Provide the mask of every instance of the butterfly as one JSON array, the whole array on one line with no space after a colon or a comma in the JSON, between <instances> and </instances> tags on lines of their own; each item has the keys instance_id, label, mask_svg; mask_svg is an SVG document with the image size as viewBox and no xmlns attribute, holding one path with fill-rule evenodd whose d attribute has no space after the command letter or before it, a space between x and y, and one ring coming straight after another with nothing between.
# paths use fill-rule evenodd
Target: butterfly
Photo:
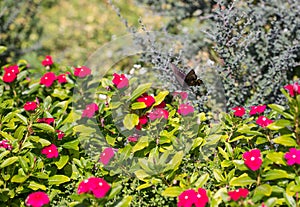
<instances>
[{"instance_id":1,"label":"butterfly","mask_svg":"<svg viewBox=\"0 0 300 207\"><path fill-rule=\"evenodd\" d=\"M178 69L174 64L170 63L170 65L175 76L177 80L182 87L193 86L199 86L203 84L203 81L199 79L198 78L193 68L192 70L191 70L187 73L189 74L185 74Z\"/></svg>"}]
</instances>

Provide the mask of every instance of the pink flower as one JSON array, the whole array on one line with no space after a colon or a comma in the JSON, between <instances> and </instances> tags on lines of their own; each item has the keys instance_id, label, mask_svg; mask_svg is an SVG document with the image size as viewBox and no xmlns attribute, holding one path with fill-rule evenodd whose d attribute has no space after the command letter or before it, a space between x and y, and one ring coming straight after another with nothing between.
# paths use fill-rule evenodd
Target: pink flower
<instances>
[{"instance_id":1,"label":"pink flower","mask_svg":"<svg viewBox=\"0 0 300 207\"><path fill-rule=\"evenodd\" d=\"M67 83L66 74L61 74L57 76L57 79L60 84L65 83Z\"/></svg>"},{"instance_id":2,"label":"pink flower","mask_svg":"<svg viewBox=\"0 0 300 207\"><path fill-rule=\"evenodd\" d=\"M99 108L97 104L95 103L90 103L92 104L88 104L85 109L84 111L83 109L82 117L86 117L91 118L95 115L95 112L99 110Z\"/></svg>"},{"instance_id":3,"label":"pink flower","mask_svg":"<svg viewBox=\"0 0 300 207\"><path fill-rule=\"evenodd\" d=\"M47 158L57 158L59 154L58 153L57 147L53 144L50 145L45 147L44 147L41 152L42 154L46 155Z\"/></svg>"},{"instance_id":4,"label":"pink flower","mask_svg":"<svg viewBox=\"0 0 300 207\"><path fill-rule=\"evenodd\" d=\"M3 140L1 141L0 142L0 148L9 149L7 150L12 150L12 145L8 143L8 140Z\"/></svg>"},{"instance_id":5,"label":"pink flower","mask_svg":"<svg viewBox=\"0 0 300 207\"><path fill-rule=\"evenodd\" d=\"M29 194L25 201L26 205L28 206L37 207L42 207L42 206L47 204L51 201L50 200L47 194L43 192L39 191L35 192L34 192L30 194Z\"/></svg>"},{"instance_id":6,"label":"pink flower","mask_svg":"<svg viewBox=\"0 0 300 207\"><path fill-rule=\"evenodd\" d=\"M46 85L44 86L48 87L52 86L53 83L56 79L56 77L54 73L52 72L48 72L44 74L40 80L40 84L42 85Z\"/></svg>"},{"instance_id":7,"label":"pink flower","mask_svg":"<svg viewBox=\"0 0 300 207\"><path fill-rule=\"evenodd\" d=\"M294 97L296 91L297 94L300 94L300 88L297 82L293 84L291 84L284 86L285 89L289 91L290 96Z\"/></svg>"},{"instance_id":8,"label":"pink flower","mask_svg":"<svg viewBox=\"0 0 300 207\"><path fill-rule=\"evenodd\" d=\"M34 111L37 107L37 103L35 102L26 102L24 106L24 110L29 111Z\"/></svg>"},{"instance_id":9,"label":"pink flower","mask_svg":"<svg viewBox=\"0 0 300 207\"><path fill-rule=\"evenodd\" d=\"M273 120L271 120L264 116L259 116L257 120L256 119L256 123L262 127L266 127L267 126L273 122Z\"/></svg>"},{"instance_id":10,"label":"pink flower","mask_svg":"<svg viewBox=\"0 0 300 207\"><path fill-rule=\"evenodd\" d=\"M284 156L287 161L287 164L290 165L299 164L300 166L300 150L298 150L295 148L291 148L290 147L289 152L286 153L285 156Z\"/></svg>"},{"instance_id":11,"label":"pink flower","mask_svg":"<svg viewBox=\"0 0 300 207\"><path fill-rule=\"evenodd\" d=\"M107 193L110 189L110 186L104 179L95 177L91 177L91 178L84 180L79 184L77 191L78 194L89 193L93 193L93 195L97 198L103 198Z\"/></svg>"},{"instance_id":12,"label":"pink flower","mask_svg":"<svg viewBox=\"0 0 300 207\"><path fill-rule=\"evenodd\" d=\"M179 200L179 202L177 204L178 207L192 207L195 202L196 202L197 198L197 194L194 189L191 189L187 190L181 193L178 198Z\"/></svg>"},{"instance_id":13,"label":"pink flower","mask_svg":"<svg viewBox=\"0 0 300 207\"><path fill-rule=\"evenodd\" d=\"M91 74L91 69L87 68L89 67L83 66L82 67L76 68L74 70L74 75L80 78L83 78Z\"/></svg>"},{"instance_id":14,"label":"pink flower","mask_svg":"<svg viewBox=\"0 0 300 207\"><path fill-rule=\"evenodd\" d=\"M241 197L246 198L248 196L249 192L247 189L241 188L233 191L229 191L228 194L232 200L236 201L240 199Z\"/></svg>"},{"instance_id":15,"label":"pink flower","mask_svg":"<svg viewBox=\"0 0 300 207\"><path fill-rule=\"evenodd\" d=\"M178 109L177 112L182 115L185 116L189 114L194 112L194 107L188 104L180 104Z\"/></svg>"},{"instance_id":16,"label":"pink flower","mask_svg":"<svg viewBox=\"0 0 300 207\"><path fill-rule=\"evenodd\" d=\"M19 69L18 65L10 65L12 66L4 67L5 72L8 73L14 73L15 75L19 74Z\"/></svg>"},{"instance_id":17,"label":"pink flower","mask_svg":"<svg viewBox=\"0 0 300 207\"><path fill-rule=\"evenodd\" d=\"M117 88L120 89L128 86L129 82L125 75L123 74L120 75L115 73L113 75L114 77L112 81Z\"/></svg>"},{"instance_id":18,"label":"pink flower","mask_svg":"<svg viewBox=\"0 0 300 207\"><path fill-rule=\"evenodd\" d=\"M235 110L234 115L238 117L242 117L245 113L245 109L242 107L236 107L231 109Z\"/></svg>"},{"instance_id":19,"label":"pink flower","mask_svg":"<svg viewBox=\"0 0 300 207\"><path fill-rule=\"evenodd\" d=\"M196 201L195 206L198 207L205 207L209 200L208 196L207 195L206 190L202 188L199 188L197 193L196 196Z\"/></svg>"},{"instance_id":20,"label":"pink flower","mask_svg":"<svg viewBox=\"0 0 300 207\"><path fill-rule=\"evenodd\" d=\"M44 60L42 61L42 65L45 66L51 66L53 63L52 57L50 56L46 56Z\"/></svg>"},{"instance_id":21,"label":"pink flower","mask_svg":"<svg viewBox=\"0 0 300 207\"><path fill-rule=\"evenodd\" d=\"M154 96L153 98L150 94L150 96L146 94L144 94L136 100L138 101L136 102L144 102L148 108L149 107L152 106L153 102L154 104L155 102Z\"/></svg>"},{"instance_id":22,"label":"pink flower","mask_svg":"<svg viewBox=\"0 0 300 207\"><path fill-rule=\"evenodd\" d=\"M54 118L40 118L36 121L39 123L46 123L50 125L55 121Z\"/></svg>"},{"instance_id":23,"label":"pink flower","mask_svg":"<svg viewBox=\"0 0 300 207\"><path fill-rule=\"evenodd\" d=\"M188 93L186 92L173 92L173 96L175 96L180 95L182 100L183 100L187 99L188 95Z\"/></svg>"},{"instance_id":24,"label":"pink flower","mask_svg":"<svg viewBox=\"0 0 300 207\"><path fill-rule=\"evenodd\" d=\"M144 116L139 117L139 121L138 126L137 124L135 128L138 130L141 130L143 124L144 126L148 121L148 119L146 115L142 115Z\"/></svg>"},{"instance_id":25,"label":"pink flower","mask_svg":"<svg viewBox=\"0 0 300 207\"><path fill-rule=\"evenodd\" d=\"M254 149L244 153L243 156L244 161L245 165L253 171L255 171L259 169L262 163L261 154L259 149Z\"/></svg>"},{"instance_id":26,"label":"pink flower","mask_svg":"<svg viewBox=\"0 0 300 207\"><path fill-rule=\"evenodd\" d=\"M57 134L59 140L63 140L62 139L65 135L63 131L59 130L56 130Z\"/></svg>"},{"instance_id":27,"label":"pink flower","mask_svg":"<svg viewBox=\"0 0 300 207\"><path fill-rule=\"evenodd\" d=\"M138 140L138 136L130 136L127 138L128 142L137 142Z\"/></svg>"},{"instance_id":28,"label":"pink flower","mask_svg":"<svg viewBox=\"0 0 300 207\"><path fill-rule=\"evenodd\" d=\"M169 113L167 110L160 108L155 108L154 110L150 112L148 116L151 121L153 121L160 118L168 119Z\"/></svg>"},{"instance_id":29,"label":"pink flower","mask_svg":"<svg viewBox=\"0 0 300 207\"><path fill-rule=\"evenodd\" d=\"M264 112L266 108L266 105L262 105L260 106L251 106L251 109L249 113L251 115L260 114Z\"/></svg>"},{"instance_id":30,"label":"pink flower","mask_svg":"<svg viewBox=\"0 0 300 207\"><path fill-rule=\"evenodd\" d=\"M199 188L197 193L195 190L191 189L185 191L180 194L178 198L179 198L179 202L177 204L178 207L192 207L193 205L196 207L205 207L209 200L205 189Z\"/></svg>"},{"instance_id":31,"label":"pink flower","mask_svg":"<svg viewBox=\"0 0 300 207\"><path fill-rule=\"evenodd\" d=\"M11 72L5 72L3 76L3 81L7 83L10 83L14 81L17 77L17 75L15 73Z\"/></svg>"},{"instance_id":32,"label":"pink flower","mask_svg":"<svg viewBox=\"0 0 300 207\"><path fill-rule=\"evenodd\" d=\"M113 158L114 154L115 153L113 148L109 147L110 148L105 148L103 152L102 152L100 156L100 160L99 161L105 165L107 165L110 161Z\"/></svg>"}]
</instances>

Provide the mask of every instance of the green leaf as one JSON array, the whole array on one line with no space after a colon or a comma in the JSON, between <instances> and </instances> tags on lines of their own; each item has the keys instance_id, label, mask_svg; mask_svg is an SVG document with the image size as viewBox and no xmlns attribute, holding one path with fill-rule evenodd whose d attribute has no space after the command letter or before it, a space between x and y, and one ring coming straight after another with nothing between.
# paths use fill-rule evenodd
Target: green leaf
<instances>
[{"instance_id":1,"label":"green leaf","mask_svg":"<svg viewBox=\"0 0 300 207\"><path fill-rule=\"evenodd\" d=\"M241 176L232 178L229 183L232 186L243 186L250 185L255 182L256 182L256 181L250 178L247 173L242 174Z\"/></svg>"},{"instance_id":2,"label":"green leaf","mask_svg":"<svg viewBox=\"0 0 300 207\"><path fill-rule=\"evenodd\" d=\"M222 171L219 169L213 169L213 174L215 178L218 182L222 182L226 180L225 179L223 175L222 176Z\"/></svg>"},{"instance_id":3,"label":"green leaf","mask_svg":"<svg viewBox=\"0 0 300 207\"><path fill-rule=\"evenodd\" d=\"M177 152L167 166L165 170L165 171L169 170L176 171L180 164L181 164L183 157L184 156L183 151L178 151L180 152Z\"/></svg>"},{"instance_id":4,"label":"green leaf","mask_svg":"<svg viewBox=\"0 0 300 207\"><path fill-rule=\"evenodd\" d=\"M26 160L26 158L20 156L18 157L19 161L19 162L21 166L26 173L28 172L28 164Z\"/></svg>"},{"instance_id":5,"label":"green leaf","mask_svg":"<svg viewBox=\"0 0 300 207\"><path fill-rule=\"evenodd\" d=\"M7 155L11 152L8 150L6 150L0 154L0 161Z\"/></svg>"},{"instance_id":6,"label":"green leaf","mask_svg":"<svg viewBox=\"0 0 300 207\"><path fill-rule=\"evenodd\" d=\"M28 177L27 176L19 175L14 175L11 180L11 182L18 183L22 183L26 181Z\"/></svg>"},{"instance_id":7,"label":"green leaf","mask_svg":"<svg viewBox=\"0 0 300 207\"><path fill-rule=\"evenodd\" d=\"M18 157L14 156L15 157L6 158L8 159L4 160L0 166L0 170L1 169L8 166L13 164L14 163L18 160Z\"/></svg>"},{"instance_id":8,"label":"green leaf","mask_svg":"<svg viewBox=\"0 0 300 207\"><path fill-rule=\"evenodd\" d=\"M63 148L68 149L73 149L78 151L79 150L78 143L79 145L79 140L77 139L74 140L69 142L64 143L62 146Z\"/></svg>"},{"instance_id":9,"label":"green leaf","mask_svg":"<svg viewBox=\"0 0 300 207\"><path fill-rule=\"evenodd\" d=\"M133 146L132 151L133 153L143 149L147 147L149 144L148 138L147 136L143 136L139 138L137 143Z\"/></svg>"},{"instance_id":10,"label":"green leaf","mask_svg":"<svg viewBox=\"0 0 300 207\"><path fill-rule=\"evenodd\" d=\"M149 183L145 183L143 184L138 186L136 189L140 191L140 190L148 188L152 186L154 184Z\"/></svg>"},{"instance_id":11,"label":"green leaf","mask_svg":"<svg viewBox=\"0 0 300 207\"><path fill-rule=\"evenodd\" d=\"M69 159L69 156L67 155L64 155L60 156L60 157L59 161L55 162L55 166L56 165L58 169L62 169L67 163Z\"/></svg>"},{"instance_id":12,"label":"green leaf","mask_svg":"<svg viewBox=\"0 0 300 207\"><path fill-rule=\"evenodd\" d=\"M171 197L176 197L180 195L183 190L182 188L178 187L170 187L166 188L162 193L162 196Z\"/></svg>"},{"instance_id":13,"label":"green leaf","mask_svg":"<svg viewBox=\"0 0 300 207\"><path fill-rule=\"evenodd\" d=\"M123 123L126 129L130 130L134 128L139 122L139 116L135 114L127 114L124 118Z\"/></svg>"},{"instance_id":14,"label":"green leaf","mask_svg":"<svg viewBox=\"0 0 300 207\"><path fill-rule=\"evenodd\" d=\"M286 165L286 163L284 159L283 160L284 154L283 152L269 152L266 156L266 158L270 160L276 164L281 165Z\"/></svg>"},{"instance_id":15,"label":"green leaf","mask_svg":"<svg viewBox=\"0 0 300 207\"><path fill-rule=\"evenodd\" d=\"M152 83L148 83L140 85L139 85L137 89L134 90L130 98L131 101L133 101L146 92L151 87Z\"/></svg>"},{"instance_id":16,"label":"green leaf","mask_svg":"<svg viewBox=\"0 0 300 207\"><path fill-rule=\"evenodd\" d=\"M112 190L111 190L109 195L108 196L108 200L112 199L123 189L123 185L120 183L113 183L112 186Z\"/></svg>"},{"instance_id":17,"label":"green leaf","mask_svg":"<svg viewBox=\"0 0 300 207\"><path fill-rule=\"evenodd\" d=\"M254 202L256 202L260 200L265 196L268 197L270 196L272 192L272 188L271 186L267 184L262 184L264 185L261 185L257 187L256 188L254 191L254 193L253 198L252 198Z\"/></svg>"},{"instance_id":18,"label":"green leaf","mask_svg":"<svg viewBox=\"0 0 300 207\"><path fill-rule=\"evenodd\" d=\"M297 207L297 205L295 199L294 200L293 196L289 196L287 193L283 193L284 197L286 202L289 207Z\"/></svg>"},{"instance_id":19,"label":"green leaf","mask_svg":"<svg viewBox=\"0 0 300 207\"><path fill-rule=\"evenodd\" d=\"M48 190L47 189L45 185L39 184L33 181L32 180L29 184L28 188L33 189L31 190L38 191L36 190L40 189L44 191Z\"/></svg>"},{"instance_id":20,"label":"green leaf","mask_svg":"<svg viewBox=\"0 0 300 207\"><path fill-rule=\"evenodd\" d=\"M203 174L197 181L196 181L194 185L198 188L202 187L208 180L210 176L208 173Z\"/></svg>"},{"instance_id":21,"label":"green leaf","mask_svg":"<svg viewBox=\"0 0 300 207\"><path fill-rule=\"evenodd\" d=\"M268 107L274 110L275 111L276 111L280 113L284 111L285 109L285 107L280 105L274 104L268 104Z\"/></svg>"},{"instance_id":22,"label":"green leaf","mask_svg":"<svg viewBox=\"0 0 300 207\"><path fill-rule=\"evenodd\" d=\"M27 128L26 126L21 126L23 125L19 126L16 130L14 134L14 137L18 139L19 142L23 137L24 135L24 132L26 132Z\"/></svg>"},{"instance_id":23,"label":"green leaf","mask_svg":"<svg viewBox=\"0 0 300 207\"><path fill-rule=\"evenodd\" d=\"M127 196L123 198L122 201L121 201L114 207L129 207L131 202L133 198L132 196Z\"/></svg>"},{"instance_id":24,"label":"green leaf","mask_svg":"<svg viewBox=\"0 0 300 207\"><path fill-rule=\"evenodd\" d=\"M163 102L165 98L169 93L169 91L160 91L158 95L154 97L155 99L155 104L154 102L153 106L156 106Z\"/></svg>"},{"instance_id":25,"label":"green leaf","mask_svg":"<svg viewBox=\"0 0 300 207\"><path fill-rule=\"evenodd\" d=\"M49 177L48 182L49 180L49 185L59 185L63 183L71 181L70 180L70 178L64 175L53 175L55 176Z\"/></svg>"},{"instance_id":26,"label":"green leaf","mask_svg":"<svg viewBox=\"0 0 300 207\"><path fill-rule=\"evenodd\" d=\"M133 110L142 109L146 108L148 106L143 102L136 102L132 104L131 107Z\"/></svg>"},{"instance_id":27,"label":"green leaf","mask_svg":"<svg viewBox=\"0 0 300 207\"><path fill-rule=\"evenodd\" d=\"M274 139L273 140L274 143L279 144L286 146L297 146L297 144L295 140L296 139L291 138L292 135L283 135L278 137L277 137Z\"/></svg>"},{"instance_id":28,"label":"green leaf","mask_svg":"<svg viewBox=\"0 0 300 207\"><path fill-rule=\"evenodd\" d=\"M263 179L268 180L273 180L285 178L292 179L294 179L295 175L296 174L287 173L287 172L283 170L273 169L275 170L271 170L267 171L267 172L261 176L266 177Z\"/></svg>"},{"instance_id":29,"label":"green leaf","mask_svg":"<svg viewBox=\"0 0 300 207\"><path fill-rule=\"evenodd\" d=\"M64 89L55 88L52 94L50 94L54 97L56 97L60 99L61 100L63 100L69 97L69 94L65 92L67 91Z\"/></svg>"},{"instance_id":30,"label":"green leaf","mask_svg":"<svg viewBox=\"0 0 300 207\"><path fill-rule=\"evenodd\" d=\"M7 47L0 45L0 54L4 53L7 49Z\"/></svg>"},{"instance_id":31,"label":"green leaf","mask_svg":"<svg viewBox=\"0 0 300 207\"><path fill-rule=\"evenodd\" d=\"M267 128L271 129L272 130L278 130L284 128L288 126L291 126L292 125L291 121L283 119L279 119L281 120L278 120L268 125Z\"/></svg>"},{"instance_id":32,"label":"green leaf","mask_svg":"<svg viewBox=\"0 0 300 207\"><path fill-rule=\"evenodd\" d=\"M88 136L93 133L96 132L96 129L92 128L93 127L88 127L84 125L78 125L74 127L73 130L75 133L78 132Z\"/></svg>"},{"instance_id":33,"label":"green leaf","mask_svg":"<svg viewBox=\"0 0 300 207\"><path fill-rule=\"evenodd\" d=\"M0 131L0 135L4 136L3 137L11 142L12 142L16 139L15 138L11 136L11 135L6 132L2 131Z\"/></svg>"},{"instance_id":34,"label":"green leaf","mask_svg":"<svg viewBox=\"0 0 300 207\"><path fill-rule=\"evenodd\" d=\"M219 153L222 154L223 157L227 160L229 160L229 157L227 153L220 147L218 147Z\"/></svg>"},{"instance_id":35,"label":"green leaf","mask_svg":"<svg viewBox=\"0 0 300 207\"><path fill-rule=\"evenodd\" d=\"M55 131L55 129L51 126L49 124L43 123L36 123L32 125L34 128L37 128L42 130L48 133L54 133Z\"/></svg>"}]
</instances>

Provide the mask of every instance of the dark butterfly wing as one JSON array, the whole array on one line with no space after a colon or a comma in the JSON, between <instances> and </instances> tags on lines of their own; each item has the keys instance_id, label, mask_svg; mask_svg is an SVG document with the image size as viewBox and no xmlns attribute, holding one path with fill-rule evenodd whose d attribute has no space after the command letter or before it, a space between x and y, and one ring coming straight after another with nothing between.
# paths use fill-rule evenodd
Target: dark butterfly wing
<instances>
[{"instance_id":1,"label":"dark butterfly wing","mask_svg":"<svg viewBox=\"0 0 300 207\"><path fill-rule=\"evenodd\" d=\"M186 75L177 68L174 64L170 63L170 65L177 80L182 87L191 86L199 86L203 83L202 80L198 79L197 80L197 76L194 70L193 69L189 71L190 72Z\"/></svg>"}]
</instances>

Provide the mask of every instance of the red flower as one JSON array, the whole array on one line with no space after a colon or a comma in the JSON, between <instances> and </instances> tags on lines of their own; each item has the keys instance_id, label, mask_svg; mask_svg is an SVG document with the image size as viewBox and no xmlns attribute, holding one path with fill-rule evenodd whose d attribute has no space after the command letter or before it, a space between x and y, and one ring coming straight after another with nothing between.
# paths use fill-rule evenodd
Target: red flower
<instances>
[{"instance_id":1,"label":"red flower","mask_svg":"<svg viewBox=\"0 0 300 207\"><path fill-rule=\"evenodd\" d=\"M10 65L12 66L4 67L5 73L14 73L15 75L19 74L19 69L18 65Z\"/></svg>"},{"instance_id":2,"label":"red flower","mask_svg":"<svg viewBox=\"0 0 300 207\"><path fill-rule=\"evenodd\" d=\"M102 152L100 156L100 160L99 161L105 165L107 165L110 161L114 155L114 153L115 153L113 148L105 148L103 152Z\"/></svg>"},{"instance_id":3,"label":"red flower","mask_svg":"<svg viewBox=\"0 0 300 207\"><path fill-rule=\"evenodd\" d=\"M91 178L84 180L79 184L77 191L78 194L88 193L92 192L96 198L103 198L110 189L110 186L104 179L95 177L91 177Z\"/></svg>"},{"instance_id":4,"label":"red flower","mask_svg":"<svg viewBox=\"0 0 300 207\"><path fill-rule=\"evenodd\" d=\"M160 108L155 108L154 110L150 112L148 116L151 121L153 121L160 118L168 119L169 113L167 110Z\"/></svg>"},{"instance_id":5,"label":"red flower","mask_svg":"<svg viewBox=\"0 0 300 207\"><path fill-rule=\"evenodd\" d=\"M283 87L288 90L290 95L290 96L294 97L296 91L297 94L300 94L300 85L299 87L298 83L293 83L295 84L290 84Z\"/></svg>"},{"instance_id":6,"label":"red flower","mask_svg":"<svg viewBox=\"0 0 300 207\"><path fill-rule=\"evenodd\" d=\"M165 108L166 107L166 103L164 101L159 104L160 105L155 106L155 108Z\"/></svg>"},{"instance_id":7,"label":"red flower","mask_svg":"<svg viewBox=\"0 0 300 207\"><path fill-rule=\"evenodd\" d=\"M10 83L14 81L17 77L17 75L15 73L11 72L5 72L3 76L3 81L7 83Z\"/></svg>"},{"instance_id":8,"label":"red flower","mask_svg":"<svg viewBox=\"0 0 300 207\"><path fill-rule=\"evenodd\" d=\"M290 147L289 152L286 153L285 156L284 156L287 161L287 164L290 165L299 164L300 166L300 150L298 150L295 148L291 148Z\"/></svg>"},{"instance_id":9,"label":"red flower","mask_svg":"<svg viewBox=\"0 0 300 207\"><path fill-rule=\"evenodd\" d=\"M40 80L40 84L43 85L47 86L45 87L50 87L56 79L56 77L54 73L52 72L46 72L48 73L44 74Z\"/></svg>"},{"instance_id":10,"label":"red flower","mask_svg":"<svg viewBox=\"0 0 300 207\"><path fill-rule=\"evenodd\" d=\"M267 126L273 122L273 120L271 120L264 116L259 116L257 120L256 119L256 123L262 127L266 127Z\"/></svg>"},{"instance_id":11,"label":"red flower","mask_svg":"<svg viewBox=\"0 0 300 207\"><path fill-rule=\"evenodd\" d=\"M177 112L182 115L185 116L189 114L194 112L194 107L188 104L180 104L178 109Z\"/></svg>"},{"instance_id":12,"label":"red flower","mask_svg":"<svg viewBox=\"0 0 300 207\"><path fill-rule=\"evenodd\" d=\"M67 83L66 74L61 74L57 76L57 78L58 82L62 84L63 83Z\"/></svg>"},{"instance_id":13,"label":"red flower","mask_svg":"<svg viewBox=\"0 0 300 207\"><path fill-rule=\"evenodd\" d=\"M120 89L128 86L129 82L125 75L123 74L120 75L115 73L113 75L114 77L112 81L117 88Z\"/></svg>"},{"instance_id":14,"label":"red flower","mask_svg":"<svg viewBox=\"0 0 300 207\"><path fill-rule=\"evenodd\" d=\"M236 201L240 199L241 197L246 198L248 196L249 192L247 189L241 188L233 191L229 191L228 194L232 200Z\"/></svg>"},{"instance_id":15,"label":"red flower","mask_svg":"<svg viewBox=\"0 0 300 207\"><path fill-rule=\"evenodd\" d=\"M24 106L24 109L27 111L34 111L37 107L37 103L35 102L26 102Z\"/></svg>"},{"instance_id":16,"label":"red flower","mask_svg":"<svg viewBox=\"0 0 300 207\"><path fill-rule=\"evenodd\" d=\"M197 193L195 190L191 189L185 191L180 194L178 198L179 198L179 202L177 204L178 207L191 207L194 205L197 207L205 207L207 203L209 200L205 189L199 188Z\"/></svg>"},{"instance_id":17,"label":"red flower","mask_svg":"<svg viewBox=\"0 0 300 207\"><path fill-rule=\"evenodd\" d=\"M182 100L183 100L187 99L188 95L188 93L186 92L173 92L173 96L175 96L180 95Z\"/></svg>"},{"instance_id":18,"label":"red flower","mask_svg":"<svg viewBox=\"0 0 300 207\"><path fill-rule=\"evenodd\" d=\"M63 140L62 139L65 135L63 131L59 130L56 130L57 134L59 140Z\"/></svg>"},{"instance_id":19,"label":"red flower","mask_svg":"<svg viewBox=\"0 0 300 207\"><path fill-rule=\"evenodd\" d=\"M92 104L88 104L85 109L84 111L83 109L82 117L86 117L91 118L94 116L95 112L99 110L99 108L97 104L95 103L90 103Z\"/></svg>"},{"instance_id":20,"label":"red flower","mask_svg":"<svg viewBox=\"0 0 300 207\"><path fill-rule=\"evenodd\" d=\"M0 142L0 148L9 149L7 150L12 150L12 145L8 143L8 140L3 140L1 141Z\"/></svg>"},{"instance_id":21,"label":"red flower","mask_svg":"<svg viewBox=\"0 0 300 207\"><path fill-rule=\"evenodd\" d=\"M154 97L150 96L152 95L148 96L147 94L144 94L136 100L139 102L144 102L148 108L149 107L152 106L153 103L155 103L155 101Z\"/></svg>"},{"instance_id":22,"label":"red flower","mask_svg":"<svg viewBox=\"0 0 300 207\"><path fill-rule=\"evenodd\" d=\"M144 126L148 121L148 119L146 115L142 115L144 116L139 117L139 121L138 126L137 124L135 128L139 130L141 130L143 124Z\"/></svg>"},{"instance_id":23,"label":"red flower","mask_svg":"<svg viewBox=\"0 0 300 207\"><path fill-rule=\"evenodd\" d=\"M245 165L253 171L255 171L259 169L262 163L261 154L259 149L254 149L252 150L248 151L250 152L245 152L243 155L243 157Z\"/></svg>"},{"instance_id":24,"label":"red flower","mask_svg":"<svg viewBox=\"0 0 300 207\"><path fill-rule=\"evenodd\" d=\"M196 202L197 198L197 194L194 189L191 189L187 190L181 193L178 198L179 200L179 202L177 204L178 207L192 207L195 202Z\"/></svg>"},{"instance_id":25,"label":"red flower","mask_svg":"<svg viewBox=\"0 0 300 207\"><path fill-rule=\"evenodd\" d=\"M76 68L75 67L74 74L74 75L80 78L83 78L91 74L91 69L87 68L89 67L83 66L82 67Z\"/></svg>"},{"instance_id":26,"label":"red flower","mask_svg":"<svg viewBox=\"0 0 300 207\"><path fill-rule=\"evenodd\" d=\"M50 201L50 200L47 194L43 192L39 191L35 192L34 192L30 194L29 194L25 201L26 205L29 206L36 207L40 207L49 203Z\"/></svg>"},{"instance_id":27,"label":"red flower","mask_svg":"<svg viewBox=\"0 0 300 207\"><path fill-rule=\"evenodd\" d=\"M245 113L245 109L242 107L236 107L231 109L235 110L234 115L240 117L242 117Z\"/></svg>"},{"instance_id":28,"label":"red flower","mask_svg":"<svg viewBox=\"0 0 300 207\"><path fill-rule=\"evenodd\" d=\"M198 207L205 207L207 203L209 200L205 189L201 188L199 188L197 193L196 195L196 199L195 206Z\"/></svg>"},{"instance_id":29,"label":"red flower","mask_svg":"<svg viewBox=\"0 0 300 207\"><path fill-rule=\"evenodd\" d=\"M260 106L251 106L251 109L249 113L251 115L260 114L264 112L266 108L266 105L262 105Z\"/></svg>"},{"instance_id":30,"label":"red flower","mask_svg":"<svg viewBox=\"0 0 300 207\"><path fill-rule=\"evenodd\" d=\"M39 123L46 123L50 125L52 124L50 123L53 123L55 121L54 118L40 118L36 121Z\"/></svg>"},{"instance_id":31,"label":"red flower","mask_svg":"<svg viewBox=\"0 0 300 207\"><path fill-rule=\"evenodd\" d=\"M57 158L58 156L58 152L57 147L53 144L50 145L45 147L44 147L41 152L42 154L46 155L47 158Z\"/></svg>"},{"instance_id":32,"label":"red flower","mask_svg":"<svg viewBox=\"0 0 300 207\"><path fill-rule=\"evenodd\" d=\"M52 57L50 56L46 56L44 60L42 61L42 65L45 66L51 66L53 63Z\"/></svg>"}]
</instances>

